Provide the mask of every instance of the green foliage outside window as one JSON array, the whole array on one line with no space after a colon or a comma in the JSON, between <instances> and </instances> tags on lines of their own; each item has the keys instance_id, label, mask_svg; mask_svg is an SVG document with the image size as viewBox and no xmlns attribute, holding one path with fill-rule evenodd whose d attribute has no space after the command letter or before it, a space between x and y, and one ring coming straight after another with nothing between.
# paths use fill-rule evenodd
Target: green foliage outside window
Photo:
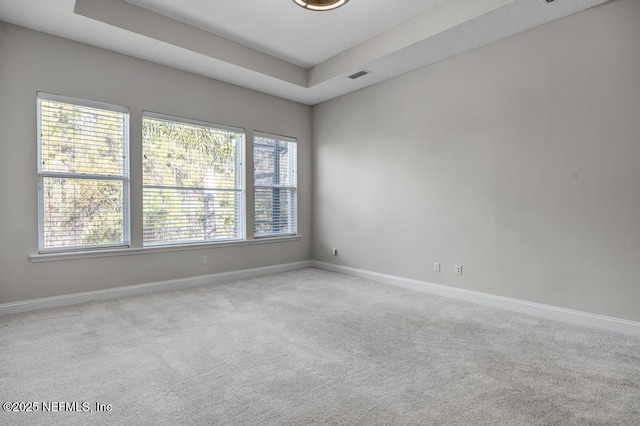
<instances>
[{"instance_id":1,"label":"green foliage outside window","mask_svg":"<svg viewBox=\"0 0 640 426\"><path fill-rule=\"evenodd\" d=\"M125 136L126 126L124 113L105 110L67 103L40 99L40 157L42 233L41 240L42 249L82 246L117 245L125 243L124 218L125 169Z\"/></svg>"},{"instance_id":2,"label":"green foliage outside window","mask_svg":"<svg viewBox=\"0 0 640 426\"><path fill-rule=\"evenodd\" d=\"M224 240L242 238L243 203L242 188L242 173L240 159L244 134L233 131L144 116L143 125L144 243L151 244Z\"/></svg>"}]
</instances>

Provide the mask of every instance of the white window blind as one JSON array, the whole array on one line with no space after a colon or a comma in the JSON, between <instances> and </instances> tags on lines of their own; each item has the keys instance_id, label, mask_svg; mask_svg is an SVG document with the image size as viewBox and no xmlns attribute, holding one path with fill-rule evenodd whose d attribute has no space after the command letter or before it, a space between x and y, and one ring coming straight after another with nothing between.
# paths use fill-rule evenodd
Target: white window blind
<instances>
[{"instance_id":1,"label":"white window blind","mask_svg":"<svg viewBox=\"0 0 640 426\"><path fill-rule=\"evenodd\" d=\"M143 211L144 218L143 241L145 246L153 245L235 240L244 238L244 219L245 215L243 158L244 154L244 130L185 119L180 119L145 112L143 119Z\"/></svg>"},{"instance_id":2,"label":"white window blind","mask_svg":"<svg viewBox=\"0 0 640 426\"><path fill-rule=\"evenodd\" d=\"M38 93L37 101L38 121L38 145L39 251L70 250L105 247L124 246L129 244L128 209L129 175L128 146L129 114L126 108L89 101Z\"/></svg>"},{"instance_id":3,"label":"white window blind","mask_svg":"<svg viewBox=\"0 0 640 426\"><path fill-rule=\"evenodd\" d=\"M254 222L254 237L263 237L296 234L297 230L297 207L296 203L297 177L297 146L296 139L255 132L254 137L254 183L255 199Z\"/></svg>"}]
</instances>

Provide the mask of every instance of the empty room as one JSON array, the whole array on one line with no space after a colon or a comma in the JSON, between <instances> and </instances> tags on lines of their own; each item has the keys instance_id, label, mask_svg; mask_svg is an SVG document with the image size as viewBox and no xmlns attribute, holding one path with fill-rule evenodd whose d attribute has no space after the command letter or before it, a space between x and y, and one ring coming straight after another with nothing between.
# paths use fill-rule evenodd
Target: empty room
<instances>
[{"instance_id":1,"label":"empty room","mask_svg":"<svg viewBox=\"0 0 640 426\"><path fill-rule=\"evenodd\" d=\"M640 425L640 0L0 0L0 393L2 425L308 425Z\"/></svg>"}]
</instances>

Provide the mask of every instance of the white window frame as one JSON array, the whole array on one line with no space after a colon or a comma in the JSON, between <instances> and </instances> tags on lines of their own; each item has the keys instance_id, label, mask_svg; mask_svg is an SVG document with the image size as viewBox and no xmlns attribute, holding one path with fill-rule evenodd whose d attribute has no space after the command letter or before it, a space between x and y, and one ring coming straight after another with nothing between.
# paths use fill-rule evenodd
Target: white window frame
<instances>
[{"instance_id":1,"label":"white window frame","mask_svg":"<svg viewBox=\"0 0 640 426\"><path fill-rule=\"evenodd\" d=\"M145 118L169 121L197 126L229 131L238 133L242 135L240 143L240 155L236 151L235 162L236 170L240 170L241 174L236 172L236 189L240 184L240 196L241 206L236 205L236 217L240 218L237 224L239 237L234 239L206 240L190 241L192 240L180 241L148 243L144 241L144 234L142 237L142 246L148 248L166 246L176 246L228 244L230 242L246 241L246 217L247 213L246 190L246 129L239 127L231 126L159 113L148 111L142 111L141 125ZM144 190L148 187L159 187L171 189L183 188L179 187L157 186L144 184L144 170L142 170L142 215L144 218ZM141 138L142 151L144 154L144 137ZM206 189L204 188L189 188L192 189Z\"/></svg>"},{"instance_id":2,"label":"white window frame","mask_svg":"<svg viewBox=\"0 0 640 426\"><path fill-rule=\"evenodd\" d=\"M101 102L41 92L37 92L37 166L38 188L38 243L39 253L71 252L119 248L129 248L131 239L130 230L130 113L128 108ZM78 173L48 172L42 170L42 110L41 105L43 100L64 103L116 112L124 114L123 133L123 176ZM44 198L44 181L46 177L61 178L73 178L103 180L117 180L123 182L123 243L117 244L85 245L44 248L44 217L45 213Z\"/></svg>"},{"instance_id":3,"label":"white window frame","mask_svg":"<svg viewBox=\"0 0 640 426\"><path fill-rule=\"evenodd\" d=\"M282 232L263 234L255 234L256 207L254 202L253 219L254 217L254 239L272 238L279 237L294 236L298 235L298 209L297 205L298 197L297 185L298 167L297 163L298 159L297 152L297 138L259 131L254 131L253 138L253 156L255 164L255 148L256 138L261 137L295 144L296 148L296 157L294 167L293 180L293 186L269 185L257 185L255 175L255 165L254 166L254 196L257 189L272 189L276 188L290 190L292 198L289 203L289 214L294 222L293 232Z\"/></svg>"}]
</instances>

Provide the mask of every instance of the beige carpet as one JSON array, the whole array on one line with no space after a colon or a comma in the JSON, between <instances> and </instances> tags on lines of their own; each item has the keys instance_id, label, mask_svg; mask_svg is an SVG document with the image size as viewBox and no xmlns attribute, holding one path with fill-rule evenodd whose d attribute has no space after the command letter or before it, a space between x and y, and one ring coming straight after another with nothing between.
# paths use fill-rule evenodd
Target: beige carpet
<instances>
[{"instance_id":1,"label":"beige carpet","mask_svg":"<svg viewBox=\"0 0 640 426\"><path fill-rule=\"evenodd\" d=\"M640 339L627 336L581 328L423 294L315 269L307 269L258 279L77 306L0 318L0 392L2 401L37 402L39 412L0 412L0 424L96 424L115 425L146 424L304 425L308 424L381 425L437 424L448 425L640 425ZM112 405L110 412L95 412L95 402ZM59 411L88 407L92 412ZM51 402L78 402L66 406ZM57 412L41 412L44 407Z\"/></svg>"}]
</instances>

